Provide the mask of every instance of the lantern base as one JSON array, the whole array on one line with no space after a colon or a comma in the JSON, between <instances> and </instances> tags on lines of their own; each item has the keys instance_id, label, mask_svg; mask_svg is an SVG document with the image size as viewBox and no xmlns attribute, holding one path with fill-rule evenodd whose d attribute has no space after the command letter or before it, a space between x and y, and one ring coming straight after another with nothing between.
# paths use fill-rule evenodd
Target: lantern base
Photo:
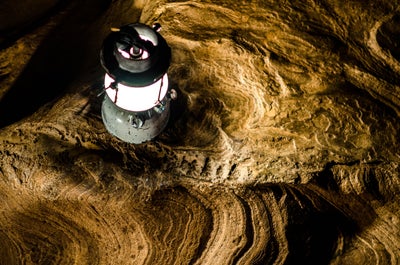
<instances>
[{"instance_id":1,"label":"lantern base","mask_svg":"<svg viewBox=\"0 0 400 265\"><path fill-rule=\"evenodd\" d=\"M146 111L136 112L126 110L116 106L106 93L102 105L102 119L107 131L124 142L139 144L151 140L162 132L168 123L170 110L170 101L165 97L160 104Z\"/></svg>"}]
</instances>

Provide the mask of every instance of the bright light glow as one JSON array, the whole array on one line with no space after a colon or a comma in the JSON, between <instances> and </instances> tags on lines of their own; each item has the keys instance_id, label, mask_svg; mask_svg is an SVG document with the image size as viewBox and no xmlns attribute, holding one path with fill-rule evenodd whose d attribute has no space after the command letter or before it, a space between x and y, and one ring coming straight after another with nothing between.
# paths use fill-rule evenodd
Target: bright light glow
<instances>
[{"instance_id":1,"label":"bright light glow","mask_svg":"<svg viewBox=\"0 0 400 265\"><path fill-rule=\"evenodd\" d=\"M116 105L126 110L133 111L142 111L150 109L157 105L165 96L168 90L168 77L165 73L164 76L154 83L148 86L142 87L131 87L120 84L117 85L118 91ZM112 101L115 101L116 95L116 89L111 89L110 84L115 81L107 74L105 76L105 87L108 88L106 92Z\"/></svg>"}]
</instances>

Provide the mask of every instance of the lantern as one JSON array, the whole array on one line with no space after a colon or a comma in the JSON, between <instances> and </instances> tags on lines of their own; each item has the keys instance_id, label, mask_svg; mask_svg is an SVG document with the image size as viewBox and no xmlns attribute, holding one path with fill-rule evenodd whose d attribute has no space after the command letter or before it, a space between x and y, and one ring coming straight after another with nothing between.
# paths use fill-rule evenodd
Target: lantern
<instances>
[{"instance_id":1,"label":"lantern","mask_svg":"<svg viewBox=\"0 0 400 265\"><path fill-rule=\"evenodd\" d=\"M101 63L106 72L104 82L105 93L101 108L103 122L109 133L126 142L138 144L152 139L161 133L168 123L170 112L170 99L176 95L175 91L170 91L167 73L170 63L171 51L165 40L158 32L160 28L159 24L152 27L142 24L130 24L117 29L113 29L104 41L100 54Z\"/></svg>"}]
</instances>

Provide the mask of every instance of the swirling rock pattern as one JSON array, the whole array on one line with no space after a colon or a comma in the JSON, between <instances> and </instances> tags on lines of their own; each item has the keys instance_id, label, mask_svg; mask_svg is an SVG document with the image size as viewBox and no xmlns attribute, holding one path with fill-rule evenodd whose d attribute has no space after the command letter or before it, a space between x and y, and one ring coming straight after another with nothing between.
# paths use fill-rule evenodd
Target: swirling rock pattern
<instances>
[{"instance_id":1,"label":"swirling rock pattern","mask_svg":"<svg viewBox=\"0 0 400 265\"><path fill-rule=\"evenodd\" d=\"M268 1L101 1L87 0L64 3L57 8L43 0L42 7L31 10L30 17L15 17L2 31L14 33L4 36L0 53L0 155L0 264L377 264L400 264L400 177L400 122L399 2L395 1L294 1L290 2ZM173 105L172 118L165 132L152 142L140 145L124 144L106 133L100 117L100 98L96 96L101 89L102 76L97 53L110 27L138 21L163 24L162 33L172 48L173 56L170 72L172 86L179 91L179 98ZM41 18L29 30L22 23ZM29 4L14 2L15 8L29 8Z\"/></svg>"}]
</instances>

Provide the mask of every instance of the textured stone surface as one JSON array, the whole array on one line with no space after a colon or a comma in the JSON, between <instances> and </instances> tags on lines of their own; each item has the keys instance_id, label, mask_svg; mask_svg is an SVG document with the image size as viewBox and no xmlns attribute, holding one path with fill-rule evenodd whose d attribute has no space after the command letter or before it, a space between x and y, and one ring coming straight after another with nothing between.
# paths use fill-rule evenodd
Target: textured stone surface
<instances>
[{"instance_id":1,"label":"textured stone surface","mask_svg":"<svg viewBox=\"0 0 400 265\"><path fill-rule=\"evenodd\" d=\"M87 0L61 4L56 8L44 1L41 8L33 9L29 18L18 12L2 31L10 33L0 40L0 125L0 264L400 264L399 166L400 158L399 124L400 108L400 12L398 1L291 1L101 1ZM128 145L108 135L101 121L99 93L103 74L98 62L98 54L102 41L111 27L138 21L149 24L159 22L163 26L162 33L174 52L169 73L172 85L180 94L173 106L172 118L165 132L152 142L140 145ZM19 10L30 8L28 3L5 1ZM30 19L36 19L35 27L23 26Z\"/></svg>"}]
</instances>

